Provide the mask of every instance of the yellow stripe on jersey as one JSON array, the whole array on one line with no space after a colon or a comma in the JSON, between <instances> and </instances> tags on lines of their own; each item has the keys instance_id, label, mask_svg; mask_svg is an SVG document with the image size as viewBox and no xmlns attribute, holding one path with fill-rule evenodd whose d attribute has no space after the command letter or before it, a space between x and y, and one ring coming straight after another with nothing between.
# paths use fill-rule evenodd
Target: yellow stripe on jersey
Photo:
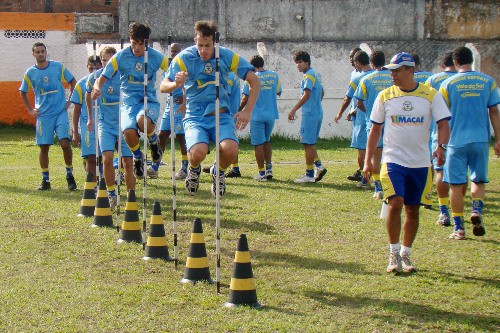
<instances>
[{"instance_id":1,"label":"yellow stripe on jersey","mask_svg":"<svg viewBox=\"0 0 500 333\"><path fill-rule=\"evenodd\" d=\"M160 67L163 71L167 71L168 69L168 64L169 66L168 59L167 57L163 57Z\"/></svg>"},{"instance_id":2,"label":"yellow stripe on jersey","mask_svg":"<svg viewBox=\"0 0 500 333\"><path fill-rule=\"evenodd\" d=\"M394 85L384 90L380 93L379 97L382 103L384 103L389 100L395 98L406 96L410 96L424 98L431 102L436 94L437 90L424 84L419 84L417 89L410 92L403 91L398 87Z\"/></svg>"},{"instance_id":3,"label":"yellow stripe on jersey","mask_svg":"<svg viewBox=\"0 0 500 333\"><path fill-rule=\"evenodd\" d=\"M77 92L80 103L82 103L83 99L83 93L81 87L78 85L76 85L74 90Z\"/></svg>"},{"instance_id":4,"label":"yellow stripe on jersey","mask_svg":"<svg viewBox=\"0 0 500 333\"><path fill-rule=\"evenodd\" d=\"M356 90L357 86L353 83L355 82L350 81L349 83L350 87L354 90Z\"/></svg>"},{"instance_id":5,"label":"yellow stripe on jersey","mask_svg":"<svg viewBox=\"0 0 500 333\"><path fill-rule=\"evenodd\" d=\"M450 107L450 103L449 98L448 91L446 90L442 87L441 86L440 90L439 90L443 97L448 107Z\"/></svg>"},{"instance_id":6,"label":"yellow stripe on jersey","mask_svg":"<svg viewBox=\"0 0 500 333\"><path fill-rule=\"evenodd\" d=\"M497 85L496 87L496 83L494 80L493 83L491 87L490 92L494 90L495 88L496 90Z\"/></svg>"},{"instance_id":7,"label":"yellow stripe on jersey","mask_svg":"<svg viewBox=\"0 0 500 333\"><path fill-rule=\"evenodd\" d=\"M204 83L202 82L204 81L199 80L198 79L197 84L198 82L197 89L201 89L211 84L214 84L215 86L215 81L208 81Z\"/></svg>"},{"instance_id":8,"label":"yellow stripe on jersey","mask_svg":"<svg viewBox=\"0 0 500 333\"><path fill-rule=\"evenodd\" d=\"M183 61L180 57L175 57L177 58L174 58L175 63L176 62L179 67L181 71L187 72L187 68L184 62Z\"/></svg>"},{"instance_id":9,"label":"yellow stripe on jersey","mask_svg":"<svg viewBox=\"0 0 500 333\"><path fill-rule=\"evenodd\" d=\"M367 94L367 90L365 85L362 81L359 85L360 90L361 89L363 97L366 98Z\"/></svg>"},{"instance_id":10,"label":"yellow stripe on jersey","mask_svg":"<svg viewBox=\"0 0 500 333\"><path fill-rule=\"evenodd\" d=\"M308 77L312 82L314 87L316 79L314 76L313 76L309 74L304 74L303 79L304 80L306 80Z\"/></svg>"},{"instance_id":11,"label":"yellow stripe on jersey","mask_svg":"<svg viewBox=\"0 0 500 333\"><path fill-rule=\"evenodd\" d=\"M68 83L67 82L64 75L65 68L66 67L62 66L61 71L61 79L62 77L61 81L64 83Z\"/></svg>"},{"instance_id":12,"label":"yellow stripe on jersey","mask_svg":"<svg viewBox=\"0 0 500 333\"><path fill-rule=\"evenodd\" d=\"M277 88L276 92L279 93L281 90L281 82L278 78L278 83L276 88Z\"/></svg>"},{"instance_id":13,"label":"yellow stripe on jersey","mask_svg":"<svg viewBox=\"0 0 500 333\"><path fill-rule=\"evenodd\" d=\"M237 74L237 70L239 63L239 55L237 55L236 52L233 56L230 68L230 71L235 72L233 73Z\"/></svg>"},{"instance_id":14,"label":"yellow stripe on jersey","mask_svg":"<svg viewBox=\"0 0 500 333\"><path fill-rule=\"evenodd\" d=\"M27 75L24 75L24 80L27 82L28 86L28 90L31 88L33 88L32 85L31 81Z\"/></svg>"},{"instance_id":15,"label":"yellow stripe on jersey","mask_svg":"<svg viewBox=\"0 0 500 333\"><path fill-rule=\"evenodd\" d=\"M118 68L118 64L116 58L116 56L113 56L110 61L113 68L113 73L112 77L117 72Z\"/></svg>"}]
</instances>

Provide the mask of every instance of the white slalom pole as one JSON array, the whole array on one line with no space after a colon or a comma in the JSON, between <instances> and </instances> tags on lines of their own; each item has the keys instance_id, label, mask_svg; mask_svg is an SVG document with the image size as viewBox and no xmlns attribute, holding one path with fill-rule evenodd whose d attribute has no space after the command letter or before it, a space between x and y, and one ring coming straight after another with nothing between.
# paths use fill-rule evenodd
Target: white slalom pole
<instances>
[{"instance_id":1,"label":"white slalom pole","mask_svg":"<svg viewBox=\"0 0 500 333\"><path fill-rule=\"evenodd\" d=\"M220 148L219 150L220 142L220 103L219 98L220 76L220 67L219 69L220 54L219 39L220 35L218 31L215 34L215 59L216 63L215 82L216 96L215 107L216 145L215 143L216 151L215 162L216 182L216 262L217 260L216 269L216 279L217 293L220 294L220 220Z\"/></svg>"},{"instance_id":2,"label":"white slalom pole","mask_svg":"<svg viewBox=\"0 0 500 333\"><path fill-rule=\"evenodd\" d=\"M95 146L95 156L96 164L95 175L98 188L99 186L99 154L98 131L98 99L95 99L94 104L94 124ZM97 79L96 74L96 63L97 59L96 52L96 41L93 41L93 73L94 83L95 83Z\"/></svg>"},{"instance_id":3,"label":"white slalom pole","mask_svg":"<svg viewBox=\"0 0 500 333\"><path fill-rule=\"evenodd\" d=\"M121 111L119 108L118 113L119 117L118 118L118 163L117 179L117 194L116 217L116 228L118 233L120 230L120 223L121 213L120 209L121 195L121 180L122 172L121 174L122 156L122 147L121 149L122 141L121 120ZM123 50L124 42L121 38L121 50ZM121 93L121 88L120 91L120 103L122 98Z\"/></svg>"},{"instance_id":4,"label":"white slalom pole","mask_svg":"<svg viewBox=\"0 0 500 333\"><path fill-rule=\"evenodd\" d=\"M176 185L175 170L176 172L175 163L175 125L173 93L169 93L170 117L170 135L171 153L172 175L172 200L173 222L174 251L174 257L175 269L179 268L178 267L178 250L177 243L178 239L177 230L177 222L176 199ZM169 66L172 61L171 48L172 39L170 35L167 35L167 41L168 45L167 47Z\"/></svg>"},{"instance_id":5,"label":"white slalom pole","mask_svg":"<svg viewBox=\"0 0 500 333\"><path fill-rule=\"evenodd\" d=\"M147 239L146 232L146 200L147 196L146 192L147 186L146 174L147 166L147 154L148 140L147 133L148 135L147 126L147 111L148 105L147 101L148 81L148 75L147 71L148 63L148 40L145 40L144 63L144 132L144 141L143 164L143 233L142 237L143 241L143 249L145 249Z\"/></svg>"}]
</instances>

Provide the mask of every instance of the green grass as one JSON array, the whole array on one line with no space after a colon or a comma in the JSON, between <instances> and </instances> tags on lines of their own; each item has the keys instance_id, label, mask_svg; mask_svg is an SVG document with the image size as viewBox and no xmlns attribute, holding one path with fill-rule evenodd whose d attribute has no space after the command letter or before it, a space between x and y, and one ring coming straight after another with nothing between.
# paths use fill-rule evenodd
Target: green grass
<instances>
[{"instance_id":1,"label":"green grass","mask_svg":"<svg viewBox=\"0 0 500 333\"><path fill-rule=\"evenodd\" d=\"M135 244L117 244L118 234L113 229L90 228L92 220L77 218L82 191L70 193L66 188L62 155L58 145L50 150L52 191L36 192L40 176L33 129L1 127L0 132L0 229L3 235L0 247L0 332L347 332L496 332L500 330L500 283L498 266L500 233L500 162L493 154L490 158L490 182L487 186L485 217L487 235L481 238L472 236L470 223L466 225L468 238L464 241L452 241L447 238L452 229L435 226L438 210L421 210L420 228L411 256L419 270L417 274L396 276L385 274L388 247L384 222L378 218L381 203L371 199L371 192L357 190L346 178L356 167L356 153L345 140L320 140L319 154L329 171L321 183L298 185L291 180L303 173L303 152L298 142L277 138L273 140L275 181L262 184L251 179L257 172L252 148L246 141L241 144L240 162L243 178L228 180L227 193L221 204L221 295L216 294L215 284L180 285L187 256L193 218L202 218L211 273L215 280L215 203L209 192L210 178L204 174L198 195L192 197L186 194L182 183L178 183L179 269L175 271L173 263L155 260L144 262L142 246ZM248 308L228 309L221 306L228 300L229 285L238 235L247 234L259 302L265 306L260 310ZM148 181L148 221L154 200L161 202L170 251L173 256L170 168L162 167L160 179ZM84 173L79 159L80 150L74 149L75 173L80 190L84 182ZM137 187L138 201L141 210L142 181ZM215 158L213 153L207 157L207 165Z\"/></svg>"}]
</instances>

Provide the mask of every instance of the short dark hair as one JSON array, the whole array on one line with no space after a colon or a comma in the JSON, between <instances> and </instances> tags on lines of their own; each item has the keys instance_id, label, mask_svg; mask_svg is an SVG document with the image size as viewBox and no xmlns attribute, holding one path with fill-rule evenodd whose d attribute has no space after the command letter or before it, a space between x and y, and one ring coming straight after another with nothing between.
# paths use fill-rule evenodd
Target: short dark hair
<instances>
[{"instance_id":1,"label":"short dark hair","mask_svg":"<svg viewBox=\"0 0 500 333\"><path fill-rule=\"evenodd\" d=\"M361 51L357 51L353 57L353 61L358 61L364 66L368 65L370 61L370 59L368 55L365 51L359 50Z\"/></svg>"},{"instance_id":2,"label":"short dark hair","mask_svg":"<svg viewBox=\"0 0 500 333\"><path fill-rule=\"evenodd\" d=\"M473 55L472 51L468 48L464 46L463 46L456 48L453 52L453 60L457 62L459 65L463 65L472 64L473 62Z\"/></svg>"},{"instance_id":3,"label":"short dark hair","mask_svg":"<svg viewBox=\"0 0 500 333\"><path fill-rule=\"evenodd\" d=\"M355 54L359 51L361 51L361 48L357 47L353 48L350 52L350 58L353 58Z\"/></svg>"},{"instance_id":4,"label":"short dark hair","mask_svg":"<svg viewBox=\"0 0 500 333\"><path fill-rule=\"evenodd\" d=\"M101 58L98 56L97 55L94 63L94 57L92 54L90 57L89 55L87 62L87 66L92 66L92 67L98 64L102 64L101 62Z\"/></svg>"},{"instance_id":5,"label":"short dark hair","mask_svg":"<svg viewBox=\"0 0 500 333\"><path fill-rule=\"evenodd\" d=\"M46 45L44 43L40 42L37 42L33 44L32 48L32 52L34 52L36 47L43 46L46 50Z\"/></svg>"},{"instance_id":6,"label":"short dark hair","mask_svg":"<svg viewBox=\"0 0 500 333\"><path fill-rule=\"evenodd\" d=\"M420 66L421 64L421 60L418 54L416 53L412 53L411 55L414 60L415 66Z\"/></svg>"},{"instance_id":7,"label":"short dark hair","mask_svg":"<svg viewBox=\"0 0 500 333\"><path fill-rule=\"evenodd\" d=\"M250 61L251 65L255 67L256 68L263 68L264 66L264 59L259 55L254 55L251 59Z\"/></svg>"},{"instance_id":8,"label":"short dark hair","mask_svg":"<svg viewBox=\"0 0 500 333\"><path fill-rule=\"evenodd\" d=\"M385 65L385 55L382 51L378 50L374 51L373 51L370 56L370 62L376 67L380 67Z\"/></svg>"},{"instance_id":9,"label":"short dark hair","mask_svg":"<svg viewBox=\"0 0 500 333\"><path fill-rule=\"evenodd\" d=\"M446 52L441 58L441 63L448 67L454 66L453 59L453 52Z\"/></svg>"},{"instance_id":10,"label":"short dark hair","mask_svg":"<svg viewBox=\"0 0 500 333\"><path fill-rule=\"evenodd\" d=\"M215 37L215 32L217 31L218 27L217 23L215 21L211 20L206 20L202 21L199 21L195 22L194 30L195 36L199 33L204 37L208 37L210 36Z\"/></svg>"},{"instance_id":11,"label":"short dark hair","mask_svg":"<svg viewBox=\"0 0 500 333\"><path fill-rule=\"evenodd\" d=\"M134 22L129 25L129 38L136 41L143 42L148 39L150 38L151 29L150 27L146 25L141 23Z\"/></svg>"},{"instance_id":12,"label":"short dark hair","mask_svg":"<svg viewBox=\"0 0 500 333\"><path fill-rule=\"evenodd\" d=\"M293 58L295 62L300 61L306 62L310 65L311 65L311 61L310 56L306 51L298 51L294 53L294 58Z\"/></svg>"}]
</instances>

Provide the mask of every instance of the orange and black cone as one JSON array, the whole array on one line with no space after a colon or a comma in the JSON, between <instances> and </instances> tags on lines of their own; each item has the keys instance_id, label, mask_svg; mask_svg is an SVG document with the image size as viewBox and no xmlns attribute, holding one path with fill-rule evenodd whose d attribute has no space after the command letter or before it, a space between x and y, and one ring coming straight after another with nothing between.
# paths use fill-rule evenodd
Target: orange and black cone
<instances>
[{"instance_id":1,"label":"orange and black cone","mask_svg":"<svg viewBox=\"0 0 500 333\"><path fill-rule=\"evenodd\" d=\"M101 178L99 182L99 186L96 200L96 204L94 212L94 218L92 226L95 227L113 227L113 220L106 188L106 184L104 178Z\"/></svg>"},{"instance_id":2,"label":"orange and black cone","mask_svg":"<svg viewBox=\"0 0 500 333\"><path fill-rule=\"evenodd\" d=\"M165 233L165 229L162 217L160 203L158 202L154 202L152 214L149 227L149 233L146 244L144 260L154 259L155 258L167 260L169 261L172 260L169 254L167 243L167 239Z\"/></svg>"},{"instance_id":3,"label":"orange and black cone","mask_svg":"<svg viewBox=\"0 0 500 333\"><path fill-rule=\"evenodd\" d=\"M135 190L132 189L128 191L127 200L125 207L124 216L124 220L122 223L120 231L120 237L118 240L119 243L124 242L131 242L142 243L142 235L141 224L139 221L138 206L137 206Z\"/></svg>"},{"instance_id":4,"label":"orange and black cone","mask_svg":"<svg viewBox=\"0 0 500 333\"><path fill-rule=\"evenodd\" d=\"M77 216L80 217L93 217L96 203L96 198L94 188L96 184L93 180L93 175L91 172L87 172L86 181L84 185L84 190L79 213Z\"/></svg>"},{"instance_id":5,"label":"orange and black cone","mask_svg":"<svg viewBox=\"0 0 500 333\"><path fill-rule=\"evenodd\" d=\"M229 300L223 305L226 307L237 307L243 305L250 306L256 308L260 308L261 306L257 299L255 282L253 276L247 239L245 234L241 234L238 240L237 249L235 255L232 277L230 283Z\"/></svg>"},{"instance_id":6,"label":"orange and black cone","mask_svg":"<svg viewBox=\"0 0 500 333\"><path fill-rule=\"evenodd\" d=\"M191 236L188 255L183 279L181 279L180 283L192 283L194 284L199 281L204 281L209 283L213 283L212 279L211 279L208 265L208 261L203 232L201 219L195 218L193 226L193 230Z\"/></svg>"}]
</instances>

